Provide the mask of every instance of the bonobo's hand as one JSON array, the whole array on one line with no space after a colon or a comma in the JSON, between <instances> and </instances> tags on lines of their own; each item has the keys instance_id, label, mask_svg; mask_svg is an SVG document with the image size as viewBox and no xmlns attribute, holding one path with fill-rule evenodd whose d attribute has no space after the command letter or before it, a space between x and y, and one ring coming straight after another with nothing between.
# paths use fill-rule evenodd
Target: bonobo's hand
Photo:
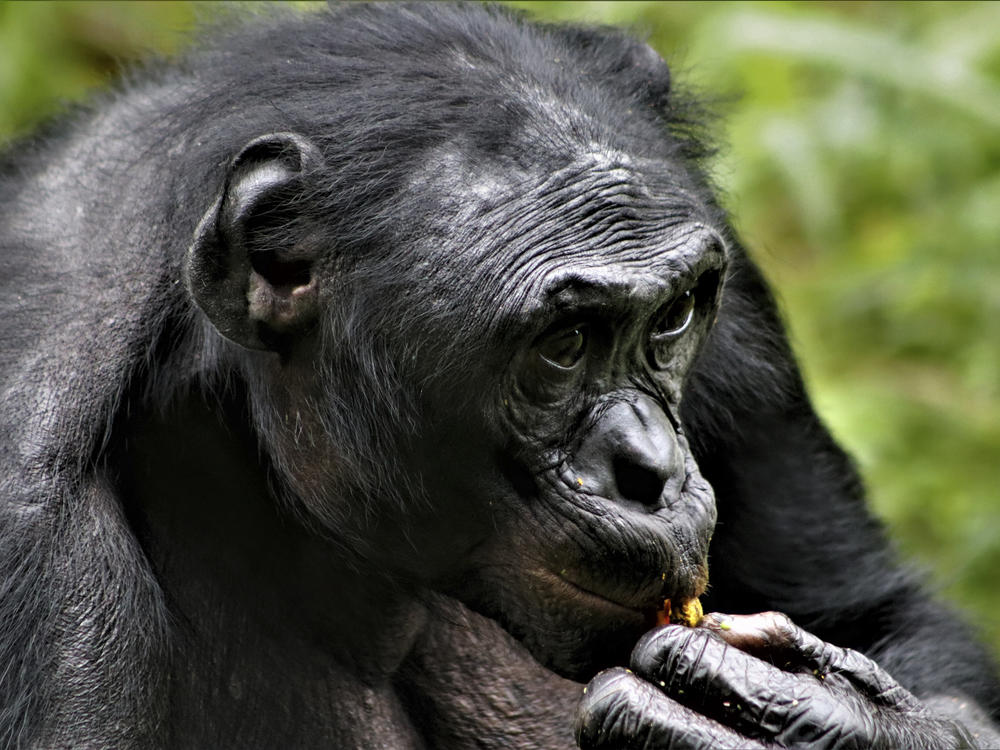
<instances>
[{"instance_id":1,"label":"bonobo's hand","mask_svg":"<svg viewBox=\"0 0 1000 750\"><path fill-rule=\"evenodd\" d=\"M832 645L795 626L784 614L765 613L750 616L708 615L699 627L665 626L643 636L632 653L631 671L616 667L598 674L587 687L577 720L577 740L582 748L773 748L788 747L874 749L975 747L968 731L953 722L930 715L923 705L871 660L857 652Z\"/></svg>"}]
</instances>

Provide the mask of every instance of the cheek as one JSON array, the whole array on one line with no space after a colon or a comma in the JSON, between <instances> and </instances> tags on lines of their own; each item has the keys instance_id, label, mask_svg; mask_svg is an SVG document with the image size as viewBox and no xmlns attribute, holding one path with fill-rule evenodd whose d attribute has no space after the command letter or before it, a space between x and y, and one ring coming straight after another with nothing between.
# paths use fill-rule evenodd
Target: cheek
<instances>
[{"instance_id":1,"label":"cheek","mask_svg":"<svg viewBox=\"0 0 1000 750\"><path fill-rule=\"evenodd\" d=\"M314 412L305 412L284 406L280 395L268 401L258 400L258 412L254 415L265 453L270 457L273 471L281 479L274 484L290 495L292 504L320 521L327 529L336 530L343 524L347 510L343 497L348 485L350 459L336 445Z\"/></svg>"}]
</instances>

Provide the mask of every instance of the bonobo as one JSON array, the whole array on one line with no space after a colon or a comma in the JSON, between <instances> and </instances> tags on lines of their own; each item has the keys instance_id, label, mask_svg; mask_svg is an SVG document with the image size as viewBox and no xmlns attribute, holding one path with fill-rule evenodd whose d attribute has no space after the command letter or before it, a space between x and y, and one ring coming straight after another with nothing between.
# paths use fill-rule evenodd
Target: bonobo
<instances>
[{"instance_id":1,"label":"bonobo","mask_svg":"<svg viewBox=\"0 0 1000 750\"><path fill-rule=\"evenodd\" d=\"M0 235L3 501L0 518L0 745L6 748L412 748L731 747L906 748L990 745L1000 688L986 652L894 559L850 463L814 416L766 286L707 185L693 105L671 90L669 69L649 47L616 30L537 25L506 9L476 5L351 5L303 15L281 8L212 34L176 64L150 67L113 92L9 150L0 169ZM698 627L656 624L665 601L690 612L699 596L709 614Z\"/></svg>"}]
</instances>

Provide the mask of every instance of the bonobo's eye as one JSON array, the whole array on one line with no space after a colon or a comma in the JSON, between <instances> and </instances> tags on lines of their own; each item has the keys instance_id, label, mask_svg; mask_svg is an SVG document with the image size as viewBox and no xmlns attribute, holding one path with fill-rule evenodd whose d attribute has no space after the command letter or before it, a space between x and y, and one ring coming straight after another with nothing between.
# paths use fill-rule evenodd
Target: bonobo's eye
<instances>
[{"instance_id":1,"label":"bonobo's eye","mask_svg":"<svg viewBox=\"0 0 1000 750\"><path fill-rule=\"evenodd\" d=\"M660 339L678 336L687 329L693 318L696 300L694 290L688 290L666 305L658 314L651 329L651 336L655 339Z\"/></svg>"},{"instance_id":2,"label":"bonobo's eye","mask_svg":"<svg viewBox=\"0 0 1000 750\"><path fill-rule=\"evenodd\" d=\"M562 329L544 337L536 345L536 349L540 357L545 363L564 370L572 369L579 363L585 353L588 337L588 330L585 325L579 324Z\"/></svg>"},{"instance_id":3,"label":"bonobo's eye","mask_svg":"<svg viewBox=\"0 0 1000 750\"><path fill-rule=\"evenodd\" d=\"M668 365L670 360L670 343L689 328L694 317L696 304L696 290L690 289L672 300L660 310L656 316L650 329L650 345L649 356L651 365L659 370Z\"/></svg>"}]
</instances>

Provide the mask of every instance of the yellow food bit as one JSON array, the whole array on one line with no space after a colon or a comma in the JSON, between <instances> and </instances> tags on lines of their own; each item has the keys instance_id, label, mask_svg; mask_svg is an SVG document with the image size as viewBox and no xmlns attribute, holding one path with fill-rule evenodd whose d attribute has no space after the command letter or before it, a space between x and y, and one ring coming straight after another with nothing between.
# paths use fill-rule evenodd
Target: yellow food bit
<instances>
[{"instance_id":1,"label":"yellow food bit","mask_svg":"<svg viewBox=\"0 0 1000 750\"><path fill-rule=\"evenodd\" d=\"M731 626L729 622L725 621L723 621L718 624L720 630L727 631L731 630Z\"/></svg>"},{"instance_id":2,"label":"yellow food bit","mask_svg":"<svg viewBox=\"0 0 1000 750\"><path fill-rule=\"evenodd\" d=\"M704 615L701 603L698 598L693 598L681 604L671 608L670 613L670 621L674 623L681 624L690 627L696 627L701 621Z\"/></svg>"},{"instance_id":3,"label":"yellow food bit","mask_svg":"<svg viewBox=\"0 0 1000 750\"><path fill-rule=\"evenodd\" d=\"M584 483L582 478L577 478L576 482L577 480L578 485L582 487Z\"/></svg>"},{"instance_id":4,"label":"yellow food bit","mask_svg":"<svg viewBox=\"0 0 1000 750\"><path fill-rule=\"evenodd\" d=\"M664 599L662 609L657 612L657 626L669 624L679 624L691 627L697 626L703 618L703 609L699 599L695 598L688 600L681 604L673 606L670 599Z\"/></svg>"}]
</instances>

